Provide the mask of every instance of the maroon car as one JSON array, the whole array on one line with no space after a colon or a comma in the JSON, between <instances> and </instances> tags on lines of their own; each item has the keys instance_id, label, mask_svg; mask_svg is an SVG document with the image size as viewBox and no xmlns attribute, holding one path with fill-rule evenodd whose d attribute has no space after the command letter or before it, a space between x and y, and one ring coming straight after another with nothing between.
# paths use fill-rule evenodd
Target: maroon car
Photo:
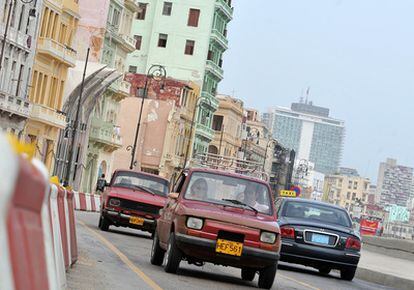
<instances>
[{"instance_id":1,"label":"maroon car","mask_svg":"<svg viewBox=\"0 0 414 290\"><path fill-rule=\"evenodd\" d=\"M126 170L116 170L113 175L110 183L104 190L100 217L99 222L99 228L104 231L108 230L109 226L113 225L119 227L127 227L149 232L152 234L155 232L156 222L160 215L160 211L165 205L169 188L169 181L159 176L146 173Z\"/></svg>"}]
</instances>

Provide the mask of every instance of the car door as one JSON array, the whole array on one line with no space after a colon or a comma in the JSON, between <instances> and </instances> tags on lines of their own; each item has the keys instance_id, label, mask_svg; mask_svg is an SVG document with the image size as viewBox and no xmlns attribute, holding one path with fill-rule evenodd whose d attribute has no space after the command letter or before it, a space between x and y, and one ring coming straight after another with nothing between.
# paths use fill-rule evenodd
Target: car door
<instances>
[{"instance_id":1,"label":"car door","mask_svg":"<svg viewBox=\"0 0 414 290\"><path fill-rule=\"evenodd\" d=\"M174 211L177 205L178 201L174 199L168 198L167 202L162 211L162 213L158 221L158 231L159 237L161 244L166 245L168 241L171 229L171 227L174 217ZM182 173L173 187L173 192L180 193L185 182L187 175L186 173Z\"/></svg>"}]
</instances>

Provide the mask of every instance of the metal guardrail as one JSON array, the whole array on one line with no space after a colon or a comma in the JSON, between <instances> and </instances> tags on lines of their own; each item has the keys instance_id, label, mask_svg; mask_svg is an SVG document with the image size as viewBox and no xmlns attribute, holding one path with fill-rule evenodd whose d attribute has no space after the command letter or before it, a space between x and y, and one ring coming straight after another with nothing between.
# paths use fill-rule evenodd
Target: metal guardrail
<instances>
[{"instance_id":1,"label":"metal guardrail","mask_svg":"<svg viewBox=\"0 0 414 290\"><path fill-rule=\"evenodd\" d=\"M269 181L269 175L262 170L264 164L256 162L242 159L234 157L230 157L226 156L209 153L198 153L191 161L191 166L195 166L214 169L226 171L261 179L265 181Z\"/></svg>"}]
</instances>

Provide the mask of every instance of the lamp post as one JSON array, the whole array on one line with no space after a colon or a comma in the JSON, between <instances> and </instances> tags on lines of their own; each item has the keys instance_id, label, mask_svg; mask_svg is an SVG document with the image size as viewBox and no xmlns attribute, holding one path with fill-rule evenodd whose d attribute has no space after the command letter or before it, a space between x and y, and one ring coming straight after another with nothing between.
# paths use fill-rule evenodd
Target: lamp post
<instances>
[{"instance_id":1,"label":"lamp post","mask_svg":"<svg viewBox=\"0 0 414 290\"><path fill-rule=\"evenodd\" d=\"M6 22L5 30L4 32L2 45L0 55L0 72L1 72L3 65L3 61L5 46L7 40L8 32L10 24L11 10L12 12L13 4L14 0L10 0L8 7L7 17ZM35 13L36 11L35 9L31 9L29 13L29 17L35 17ZM35 0L20 0L21 2L25 4L29 4L33 2ZM5 7L7 5L7 1L6 3Z\"/></svg>"},{"instance_id":2,"label":"lamp post","mask_svg":"<svg viewBox=\"0 0 414 290\"><path fill-rule=\"evenodd\" d=\"M193 134L193 130L195 119L196 114L200 105L201 105L201 101L207 101L210 105L211 107L211 102L208 98L202 97L200 97L197 101L197 102L194 108L191 122L190 131L190 136L189 140L187 144L187 147L185 155L184 163L183 167L185 168L188 160L188 154L190 149L191 141Z\"/></svg>"},{"instance_id":3,"label":"lamp post","mask_svg":"<svg viewBox=\"0 0 414 290\"><path fill-rule=\"evenodd\" d=\"M161 88L166 77L166 70L164 66L160 65L152 65L148 70L146 75L144 88L143 93L140 110L135 135L134 144L127 146L126 150L131 152L130 170L132 170L136 164L135 155L136 153L138 137L140 128L143 109L145 100L148 95L148 87L150 86L152 79L158 82L162 82Z\"/></svg>"}]
</instances>

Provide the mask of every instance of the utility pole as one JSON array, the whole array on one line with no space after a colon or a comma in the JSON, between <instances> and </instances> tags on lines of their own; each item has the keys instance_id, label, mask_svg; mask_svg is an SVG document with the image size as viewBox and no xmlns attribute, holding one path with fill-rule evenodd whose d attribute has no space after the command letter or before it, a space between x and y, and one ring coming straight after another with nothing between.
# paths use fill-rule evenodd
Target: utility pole
<instances>
[{"instance_id":1,"label":"utility pole","mask_svg":"<svg viewBox=\"0 0 414 290\"><path fill-rule=\"evenodd\" d=\"M84 68L82 80L79 97L78 100L74 123L73 125L72 136L71 144L69 153L69 157L68 164L66 170L66 175L65 179L64 186L68 186L71 182L70 181L72 174L72 166L75 148L75 140L77 136L77 132L79 120L79 114L81 107L81 102L84 88L84 84L86 75L87 67L89 58L90 48L88 48L87 51L86 60Z\"/></svg>"}]
</instances>

